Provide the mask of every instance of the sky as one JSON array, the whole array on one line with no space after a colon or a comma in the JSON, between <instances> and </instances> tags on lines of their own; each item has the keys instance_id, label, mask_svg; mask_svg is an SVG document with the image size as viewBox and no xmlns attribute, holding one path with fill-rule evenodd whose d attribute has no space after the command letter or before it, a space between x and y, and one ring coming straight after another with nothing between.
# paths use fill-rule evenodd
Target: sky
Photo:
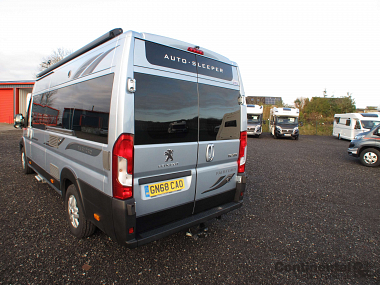
<instances>
[{"instance_id":1,"label":"sky","mask_svg":"<svg viewBox=\"0 0 380 285\"><path fill-rule=\"evenodd\" d=\"M293 104L295 99L323 96L323 91L327 90L327 96L341 97L350 94L355 101L357 108L380 105L380 0L253 0L241 1L212 0L192 1L164 0L159 1L143 0L134 1L128 0L68 0L64 1L48 0L0 0L0 81L32 80L38 72L38 64L60 47L75 51L114 28L121 28L125 31L147 32L184 41L212 50L225 56L239 65L246 96L265 96L282 97L285 104Z\"/></svg>"}]
</instances>

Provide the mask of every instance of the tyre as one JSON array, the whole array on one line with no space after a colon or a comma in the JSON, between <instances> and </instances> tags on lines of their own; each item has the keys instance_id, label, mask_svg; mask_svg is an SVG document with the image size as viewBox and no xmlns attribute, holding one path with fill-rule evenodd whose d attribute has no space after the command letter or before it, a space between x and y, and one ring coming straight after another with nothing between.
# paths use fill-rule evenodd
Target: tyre
<instances>
[{"instance_id":1,"label":"tyre","mask_svg":"<svg viewBox=\"0 0 380 285\"><path fill-rule=\"evenodd\" d=\"M75 185L71 184L67 189L65 197L65 209L67 218L69 225L70 230L73 235L79 238L84 238L89 236L93 234L96 228L97 227L85 218L84 212L81 200Z\"/></svg>"},{"instance_id":2,"label":"tyre","mask_svg":"<svg viewBox=\"0 0 380 285\"><path fill-rule=\"evenodd\" d=\"M26 174L30 174L34 172L33 171L29 166L27 162L27 159L24 148L23 146L21 149L21 160L23 172Z\"/></svg>"},{"instance_id":3,"label":"tyre","mask_svg":"<svg viewBox=\"0 0 380 285\"><path fill-rule=\"evenodd\" d=\"M380 153L377 149L370 148L363 150L360 154L360 160L363 165L370 167L374 167L379 165L380 163Z\"/></svg>"},{"instance_id":4,"label":"tyre","mask_svg":"<svg viewBox=\"0 0 380 285\"><path fill-rule=\"evenodd\" d=\"M299 139L299 135L298 134L295 138L295 140L298 140Z\"/></svg>"},{"instance_id":5,"label":"tyre","mask_svg":"<svg viewBox=\"0 0 380 285\"><path fill-rule=\"evenodd\" d=\"M338 138L340 141L341 137L340 134L338 134Z\"/></svg>"},{"instance_id":6,"label":"tyre","mask_svg":"<svg viewBox=\"0 0 380 285\"><path fill-rule=\"evenodd\" d=\"M273 136L275 140L276 139L278 138L275 132Z\"/></svg>"}]
</instances>

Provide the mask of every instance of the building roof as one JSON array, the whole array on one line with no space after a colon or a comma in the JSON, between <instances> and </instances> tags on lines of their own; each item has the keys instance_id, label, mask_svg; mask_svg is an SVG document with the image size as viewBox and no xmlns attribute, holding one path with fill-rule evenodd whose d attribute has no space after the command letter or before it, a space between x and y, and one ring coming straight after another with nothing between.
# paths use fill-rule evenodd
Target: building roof
<instances>
[{"instance_id":1,"label":"building roof","mask_svg":"<svg viewBox=\"0 0 380 285\"><path fill-rule=\"evenodd\" d=\"M0 85L11 85L16 84L14 85L27 84L34 84L35 82L35 80L21 80L17 81L0 81Z\"/></svg>"}]
</instances>

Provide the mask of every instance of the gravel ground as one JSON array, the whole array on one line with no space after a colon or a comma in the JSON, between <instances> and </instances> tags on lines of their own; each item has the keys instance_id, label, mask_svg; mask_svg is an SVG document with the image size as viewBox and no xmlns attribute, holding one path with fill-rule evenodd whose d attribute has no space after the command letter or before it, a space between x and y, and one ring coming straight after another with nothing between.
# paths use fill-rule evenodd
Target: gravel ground
<instances>
[{"instance_id":1,"label":"gravel ground","mask_svg":"<svg viewBox=\"0 0 380 285\"><path fill-rule=\"evenodd\" d=\"M22 174L18 149L18 141L22 133L16 130L0 131L0 221L0 242L2 255L0 259L0 284L67 284L71 283L106 284L166 284L170 283L191 284L375 284L380 282L379 217L380 212L379 177L380 168L368 168L361 165L358 159L349 157L346 152L349 142L330 137L301 136L299 141L284 139L274 140L266 133L260 139L248 138L249 151L247 164L248 184L243 207L224 216L210 225L207 236L197 239L186 237L184 231L133 250L122 247L98 230L92 237L80 240L71 236L64 218L63 202L59 195L45 184L38 184L32 175Z\"/></svg>"}]
</instances>

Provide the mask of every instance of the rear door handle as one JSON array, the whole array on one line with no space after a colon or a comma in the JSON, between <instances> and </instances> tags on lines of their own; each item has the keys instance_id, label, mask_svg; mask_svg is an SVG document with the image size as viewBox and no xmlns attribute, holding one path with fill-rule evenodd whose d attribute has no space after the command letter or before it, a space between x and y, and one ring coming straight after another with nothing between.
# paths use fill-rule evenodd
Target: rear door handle
<instances>
[{"instance_id":1,"label":"rear door handle","mask_svg":"<svg viewBox=\"0 0 380 285\"><path fill-rule=\"evenodd\" d=\"M212 144L208 144L206 150L206 160L207 162L211 162L214 158L214 145Z\"/></svg>"}]
</instances>

